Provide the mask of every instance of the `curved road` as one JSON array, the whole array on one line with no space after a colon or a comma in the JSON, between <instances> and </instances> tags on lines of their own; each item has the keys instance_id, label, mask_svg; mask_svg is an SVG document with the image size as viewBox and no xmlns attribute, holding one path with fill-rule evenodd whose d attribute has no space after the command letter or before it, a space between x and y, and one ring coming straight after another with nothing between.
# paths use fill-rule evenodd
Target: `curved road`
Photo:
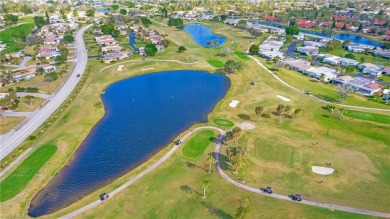
<instances>
[{"instance_id":1,"label":"curved road","mask_svg":"<svg viewBox=\"0 0 390 219\"><path fill-rule=\"evenodd\" d=\"M219 128L211 126L202 126L194 129L190 131L180 139L183 142L190 136L197 131L204 129L211 129L216 130L220 133L220 137L217 142L214 154L216 162L216 167L218 172L221 176L223 178L230 183L240 188L257 194L279 199L294 202L288 196L273 193L273 194L264 193L264 192L256 188L251 187L240 183L234 180L227 175L221 168L219 164L219 154L223 139L225 135L225 131ZM390 214L388 213L379 212L356 208L344 206L318 202L306 200L301 200L303 201L294 203L303 204L336 210L379 217L390 218ZM168 151L163 157L151 166L122 185L110 193L109 192L109 197L110 197L107 201L114 196L138 180L148 173L156 168L169 158L180 146L175 146ZM105 201L97 200L85 206L60 218L61 219L68 219L76 216L86 211L91 209Z\"/></svg>"},{"instance_id":2,"label":"curved road","mask_svg":"<svg viewBox=\"0 0 390 219\"><path fill-rule=\"evenodd\" d=\"M82 28L76 33L75 44L77 48L77 58L76 65L73 71L68 79L61 88L56 94L52 96L51 100L40 110L24 125L21 128L5 138L2 139L0 149L0 160L4 159L11 152L29 136L59 107L68 96L77 84L82 77L76 77L77 74L83 74L87 64L87 59L88 59L84 42L83 38L83 34L85 30L93 25L89 25Z\"/></svg>"},{"instance_id":3,"label":"curved road","mask_svg":"<svg viewBox=\"0 0 390 219\"><path fill-rule=\"evenodd\" d=\"M309 96L321 102L322 102L348 108L364 110L370 110L386 112L390 112L390 109L372 108L368 107L364 107L349 105L335 103L329 102L327 101L310 94ZM299 92L303 93L303 91L289 84L284 81L271 71L258 60L252 56L250 55L247 56L254 60L255 60L257 64L263 68L281 83L286 86L290 88Z\"/></svg>"}]
</instances>

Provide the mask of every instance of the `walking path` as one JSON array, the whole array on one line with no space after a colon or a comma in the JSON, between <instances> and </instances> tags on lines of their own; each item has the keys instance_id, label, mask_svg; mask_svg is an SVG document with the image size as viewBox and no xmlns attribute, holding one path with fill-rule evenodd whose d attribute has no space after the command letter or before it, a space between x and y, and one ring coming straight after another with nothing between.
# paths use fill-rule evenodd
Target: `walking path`
<instances>
[{"instance_id":1,"label":"walking path","mask_svg":"<svg viewBox=\"0 0 390 219\"><path fill-rule=\"evenodd\" d=\"M327 101L317 97L311 94L307 95L319 101L324 103L331 104L343 107L355 109L365 110L369 110L386 112L390 112L390 109L373 108L369 107L363 107L351 105L340 104ZM288 87L301 93L303 93L305 92L289 84L284 81L271 71L265 66L257 59L254 57L250 55L249 56L250 58L254 60L257 64L263 68L282 84Z\"/></svg>"},{"instance_id":2,"label":"walking path","mask_svg":"<svg viewBox=\"0 0 390 219\"><path fill-rule=\"evenodd\" d=\"M5 117L9 116L12 117L30 117L35 114L35 111L29 112L18 112L8 111L5 111L1 112L0 116Z\"/></svg>"},{"instance_id":3,"label":"walking path","mask_svg":"<svg viewBox=\"0 0 390 219\"><path fill-rule=\"evenodd\" d=\"M52 95L41 93L36 93L22 92L18 92L15 94L19 97L32 96L41 98L46 99L50 98L51 96Z\"/></svg>"},{"instance_id":4,"label":"walking path","mask_svg":"<svg viewBox=\"0 0 390 219\"><path fill-rule=\"evenodd\" d=\"M28 154L29 154L29 153L32 149L33 148L29 148L25 151L16 159L8 166L0 173L0 177L2 177L4 175L13 167Z\"/></svg>"},{"instance_id":5,"label":"walking path","mask_svg":"<svg viewBox=\"0 0 390 219\"><path fill-rule=\"evenodd\" d=\"M146 59L144 60L130 60L126 61L113 64L105 67L100 70L100 72L102 72L108 68L113 66L118 65L125 63L132 62L142 62L149 61L166 62L176 62L180 64L186 64L190 65L198 63L196 62L198 61L190 62L191 63L184 62L177 60L167 60L151 59Z\"/></svg>"},{"instance_id":6,"label":"walking path","mask_svg":"<svg viewBox=\"0 0 390 219\"><path fill-rule=\"evenodd\" d=\"M216 130L221 134L216 145L214 156L216 161L216 167L218 172L225 180L234 185L240 188L257 194L275 198L288 201L292 201L290 197L284 195L272 193L272 194L265 193L259 189L248 186L240 183L230 178L221 168L219 164L219 159L220 149L225 135L225 131L219 128L211 126L203 126L190 131L180 139L182 143L190 136L196 132L203 129L211 129ZM380 217L390 218L390 214L388 213L378 212L355 208L312 201L307 200L303 200L295 203L303 204L325 208L367 215L373 216ZM122 191L129 186L144 176L148 173L156 168L168 159L168 158L180 147L176 145L168 151L163 157L151 166L119 187L108 194L110 198L105 201L108 201L115 195ZM97 200L79 209L60 218L61 219L66 219L74 217L86 211L91 209L100 204L104 201Z\"/></svg>"}]
</instances>

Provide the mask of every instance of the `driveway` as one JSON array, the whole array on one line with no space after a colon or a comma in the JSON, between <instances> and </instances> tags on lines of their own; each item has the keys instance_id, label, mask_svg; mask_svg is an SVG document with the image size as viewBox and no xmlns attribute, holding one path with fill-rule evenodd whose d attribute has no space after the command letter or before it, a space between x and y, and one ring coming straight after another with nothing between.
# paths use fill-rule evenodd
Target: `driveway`
<instances>
[{"instance_id":1,"label":"driveway","mask_svg":"<svg viewBox=\"0 0 390 219\"><path fill-rule=\"evenodd\" d=\"M287 56L294 57L295 57L294 51L296 47L296 46L298 43L298 41L293 41L288 47L284 54Z\"/></svg>"}]
</instances>

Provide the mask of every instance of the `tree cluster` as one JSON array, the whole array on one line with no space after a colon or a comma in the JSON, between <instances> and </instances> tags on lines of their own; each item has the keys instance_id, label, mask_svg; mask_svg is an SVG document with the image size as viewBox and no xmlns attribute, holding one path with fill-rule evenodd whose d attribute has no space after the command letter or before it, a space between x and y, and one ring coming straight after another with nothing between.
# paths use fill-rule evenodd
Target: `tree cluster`
<instances>
[{"instance_id":1,"label":"tree cluster","mask_svg":"<svg viewBox=\"0 0 390 219\"><path fill-rule=\"evenodd\" d=\"M182 29L184 27L183 20L180 18L169 18L168 22L168 26L174 26L179 29Z\"/></svg>"},{"instance_id":2,"label":"tree cluster","mask_svg":"<svg viewBox=\"0 0 390 219\"><path fill-rule=\"evenodd\" d=\"M294 26L288 26L290 27L286 27L285 30L286 35L298 35L300 30L299 29L298 27Z\"/></svg>"},{"instance_id":3,"label":"tree cluster","mask_svg":"<svg viewBox=\"0 0 390 219\"><path fill-rule=\"evenodd\" d=\"M155 45L151 43L149 43L145 45L145 53L149 56L154 56L157 52L158 51Z\"/></svg>"},{"instance_id":4,"label":"tree cluster","mask_svg":"<svg viewBox=\"0 0 390 219\"><path fill-rule=\"evenodd\" d=\"M233 60L230 60L226 61L226 62L224 66L224 70L229 73L234 73L236 71L241 71L243 68L243 64L241 62Z\"/></svg>"},{"instance_id":5,"label":"tree cluster","mask_svg":"<svg viewBox=\"0 0 390 219\"><path fill-rule=\"evenodd\" d=\"M20 100L16 95L16 92L9 92L4 98L0 99L0 106L2 110L13 110L17 108L19 104Z\"/></svg>"}]
</instances>

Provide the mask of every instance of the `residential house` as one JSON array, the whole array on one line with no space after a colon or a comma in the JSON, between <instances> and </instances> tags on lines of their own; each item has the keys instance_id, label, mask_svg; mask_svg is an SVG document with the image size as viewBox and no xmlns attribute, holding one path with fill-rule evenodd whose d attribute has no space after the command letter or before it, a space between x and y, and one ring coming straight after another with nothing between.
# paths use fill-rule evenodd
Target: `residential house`
<instances>
[{"instance_id":1,"label":"residential house","mask_svg":"<svg viewBox=\"0 0 390 219\"><path fill-rule=\"evenodd\" d=\"M122 50L122 47L119 45L117 45L113 44L115 45L110 45L102 46L102 48L101 48L103 53L110 52L118 52Z\"/></svg>"},{"instance_id":2,"label":"residential house","mask_svg":"<svg viewBox=\"0 0 390 219\"><path fill-rule=\"evenodd\" d=\"M347 46L347 50L351 52L362 53L365 51L365 47L359 44L350 44Z\"/></svg>"},{"instance_id":3,"label":"residential house","mask_svg":"<svg viewBox=\"0 0 390 219\"><path fill-rule=\"evenodd\" d=\"M56 67L52 65L48 64L43 64L45 65L37 66L38 69L41 68L44 70L44 73L47 73L56 71Z\"/></svg>"},{"instance_id":4,"label":"residential house","mask_svg":"<svg viewBox=\"0 0 390 219\"><path fill-rule=\"evenodd\" d=\"M388 101L390 101L390 90L388 89L384 89L382 93L382 98Z\"/></svg>"},{"instance_id":5,"label":"residential house","mask_svg":"<svg viewBox=\"0 0 390 219\"><path fill-rule=\"evenodd\" d=\"M355 60L347 58L340 58L338 59L339 61L341 66L352 66L352 67L356 66L359 62Z\"/></svg>"},{"instance_id":6,"label":"residential house","mask_svg":"<svg viewBox=\"0 0 390 219\"><path fill-rule=\"evenodd\" d=\"M96 42L100 45L103 45L104 46L117 44L116 40L110 35L101 35L103 36L95 37Z\"/></svg>"},{"instance_id":7,"label":"residential house","mask_svg":"<svg viewBox=\"0 0 390 219\"><path fill-rule=\"evenodd\" d=\"M145 48L144 47L140 47L139 50L139 55L142 56L146 56Z\"/></svg>"},{"instance_id":8,"label":"residential house","mask_svg":"<svg viewBox=\"0 0 390 219\"><path fill-rule=\"evenodd\" d=\"M343 76L336 78L332 80L334 84L338 85L338 84L347 86L351 88L357 92L362 94L365 95L372 95L375 93L380 91L381 89L380 85L373 80L368 78L360 77L355 77L355 78L348 75L347 76Z\"/></svg>"},{"instance_id":9,"label":"residential house","mask_svg":"<svg viewBox=\"0 0 390 219\"><path fill-rule=\"evenodd\" d=\"M23 80L28 80L35 77L36 75L37 66L35 65L30 65L32 66L27 66L25 69L17 70L14 71L13 79L18 82L18 81Z\"/></svg>"},{"instance_id":10,"label":"residential house","mask_svg":"<svg viewBox=\"0 0 390 219\"><path fill-rule=\"evenodd\" d=\"M129 51L125 51L121 52L112 52L105 54L103 59L105 63L109 63L113 61L117 61L128 57L132 55L133 53Z\"/></svg>"},{"instance_id":11,"label":"residential house","mask_svg":"<svg viewBox=\"0 0 390 219\"><path fill-rule=\"evenodd\" d=\"M0 93L0 99L3 99L9 95L8 93Z\"/></svg>"},{"instance_id":12,"label":"residential house","mask_svg":"<svg viewBox=\"0 0 390 219\"><path fill-rule=\"evenodd\" d=\"M336 56L331 55L323 59L323 62L326 63L333 65L338 65L340 62L340 58L342 57Z\"/></svg>"},{"instance_id":13,"label":"residential house","mask_svg":"<svg viewBox=\"0 0 390 219\"><path fill-rule=\"evenodd\" d=\"M306 70L305 73L306 74L307 74L311 77L328 82L332 80L337 77L337 71L334 69L322 66L320 67L312 67Z\"/></svg>"},{"instance_id":14,"label":"residential house","mask_svg":"<svg viewBox=\"0 0 390 219\"><path fill-rule=\"evenodd\" d=\"M20 51L21 52L6 53L5 56L8 60L9 59L13 57L14 58L21 58L25 56L24 52Z\"/></svg>"},{"instance_id":15,"label":"residential house","mask_svg":"<svg viewBox=\"0 0 390 219\"><path fill-rule=\"evenodd\" d=\"M319 48L322 47L326 47L327 44L322 41L310 41L306 40L303 42L304 46L311 46Z\"/></svg>"},{"instance_id":16,"label":"residential house","mask_svg":"<svg viewBox=\"0 0 390 219\"><path fill-rule=\"evenodd\" d=\"M383 74L389 75L390 77L390 67L386 67L382 70Z\"/></svg>"},{"instance_id":17,"label":"residential house","mask_svg":"<svg viewBox=\"0 0 390 219\"><path fill-rule=\"evenodd\" d=\"M291 70L293 70L303 73L307 72L305 71L309 69L313 66L310 65L310 61L309 61L302 59L287 59L282 61L281 60L281 64L286 65L288 65Z\"/></svg>"},{"instance_id":18,"label":"residential house","mask_svg":"<svg viewBox=\"0 0 390 219\"><path fill-rule=\"evenodd\" d=\"M157 50L160 51L164 51L165 50L165 46L163 45L156 45Z\"/></svg>"},{"instance_id":19,"label":"residential house","mask_svg":"<svg viewBox=\"0 0 390 219\"><path fill-rule=\"evenodd\" d=\"M377 76L381 75L384 68L384 66L374 64L370 63L363 63L359 65L358 68L360 71L361 69L364 74L369 74L375 76Z\"/></svg>"},{"instance_id":20,"label":"residential house","mask_svg":"<svg viewBox=\"0 0 390 219\"><path fill-rule=\"evenodd\" d=\"M61 56L61 54L56 46L43 46L39 51L37 56L35 57L40 58L44 58L48 59L57 57Z\"/></svg>"},{"instance_id":21,"label":"residential house","mask_svg":"<svg viewBox=\"0 0 390 219\"><path fill-rule=\"evenodd\" d=\"M314 46L306 46L302 47L298 47L297 49L300 54L305 55L316 55L320 52L319 51L318 47Z\"/></svg>"}]
</instances>

